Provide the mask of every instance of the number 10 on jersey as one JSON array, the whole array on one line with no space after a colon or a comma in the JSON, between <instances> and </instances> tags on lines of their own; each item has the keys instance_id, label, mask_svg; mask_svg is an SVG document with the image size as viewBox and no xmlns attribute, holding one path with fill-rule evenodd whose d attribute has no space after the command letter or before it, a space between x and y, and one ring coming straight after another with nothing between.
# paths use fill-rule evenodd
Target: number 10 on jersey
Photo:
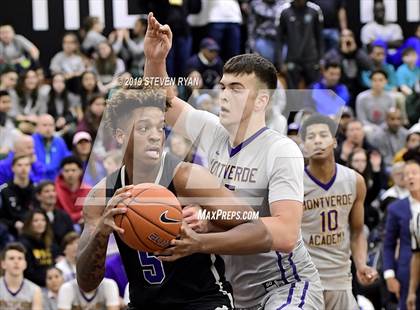
<instances>
[{"instance_id":1,"label":"number 10 on jersey","mask_svg":"<svg viewBox=\"0 0 420 310\"><path fill-rule=\"evenodd\" d=\"M328 231L333 231L337 229L338 225L338 211L336 210L331 210L329 211L324 211L320 213L321 219L322 231L323 233L326 232L326 228L328 228Z\"/></svg>"}]
</instances>

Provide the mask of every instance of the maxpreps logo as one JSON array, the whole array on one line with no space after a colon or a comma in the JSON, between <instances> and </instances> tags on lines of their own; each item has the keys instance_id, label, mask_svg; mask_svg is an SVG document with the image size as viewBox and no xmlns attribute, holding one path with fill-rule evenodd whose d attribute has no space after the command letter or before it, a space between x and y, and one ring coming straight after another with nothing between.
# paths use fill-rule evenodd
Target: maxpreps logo
<instances>
[{"instance_id":1,"label":"maxpreps logo","mask_svg":"<svg viewBox=\"0 0 420 310\"><path fill-rule=\"evenodd\" d=\"M208 211L204 209L200 209L198 213L198 219L201 220L255 220L259 218L259 211L225 211L220 209L216 211Z\"/></svg>"}]
</instances>

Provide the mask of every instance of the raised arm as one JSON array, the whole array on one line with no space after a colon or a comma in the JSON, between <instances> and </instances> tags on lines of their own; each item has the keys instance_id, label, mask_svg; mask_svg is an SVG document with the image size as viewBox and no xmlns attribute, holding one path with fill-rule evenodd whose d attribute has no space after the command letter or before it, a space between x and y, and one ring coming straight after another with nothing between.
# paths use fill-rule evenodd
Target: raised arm
<instances>
[{"instance_id":1,"label":"raised arm","mask_svg":"<svg viewBox=\"0 0 420 310\"><path fill-rule=\"evenodd\" d=\"M115 208L119 201L130 196L130 190L133 186L127 186L116 191L113 197L109 201L106 205L106 198L105 179L91 190L84 204L83 213L84 221L85 225L78 245L77 258L77 281L80 288L85 292L89 292L97 288L103 279L105 271L105 265L106 253L109 236L114 230L120 233L125 233L122 229L116 226L114 220L114 216L118 214L122 214L126 212L126 208Z\"/></svg>"},{"instance_id":2,"label":"raised arm","mask_svg":"<svg viewBox=\"0 0 420 310\"><path fill-rule=\"evenodd\" d=\"M172 33L170 27L167 25L161 25L152 14L154 13L149 13L148 18L148 25L144 43L145 64L144 75L145 78L152 77L159 77L163 78L168 76L166 69L166 59L172 44ZM167 87L167 96L171 104L171 106L166 113L166 122L178 132L182 133L185 120L185 116L188 109L194 109L188 103L175 96L171 88ZM179 123L179 127L175 125Z\"/></svg>"},{"instance_id":3,"label":"raised arm","mask_svg":"<svg viewBox=\"0 0 420 310\"><path fill-rule=\"evenodd\" d=\"M364 230L364 202L366 194L366 187L363 178L360 174L357 174L356 184L357 196L351 210L350 216L351 250L353 259L356 267L358 280L361 284L366 285L373 283L377 277L377 271L366 264L367 260L367 240L363 230Z\"/></svg>"}]
</instances>

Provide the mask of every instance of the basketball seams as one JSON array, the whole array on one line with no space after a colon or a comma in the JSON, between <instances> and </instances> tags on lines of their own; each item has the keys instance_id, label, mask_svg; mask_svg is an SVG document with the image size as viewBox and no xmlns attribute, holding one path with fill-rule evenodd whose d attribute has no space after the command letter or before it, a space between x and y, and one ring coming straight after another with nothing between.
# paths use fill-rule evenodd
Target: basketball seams
<instances>
[{"instance_id":1,"label":"basketball seams","mask_svg":"<svg viewBox=\"0 0 420 310\"><path fill-rule=\"evenodd\" d=\"M128 206L131 211L135 213L135 214L159 229L176 238L178 236L174 236L174 234L173 233L168 231L166 229L165 230L163 225L162 227L156 224L145 217L141 214L137 212L132 208L129 206Z\"/></svg>"},{"instance_id":2,"label":"basketball seams","mask_svg":"<svg viewBox=\"0 0 420 310\"><path fill-rule=\"evenodd\" d=\"M152 252L156 251L152 249L143 242L137 233L134 227L129 218L130 217L126 217L126 219L130 226L132 231L133 231L135 236L136 236L136 238L144 247L144 249L148 249L147 253L148 252Z\"/></svg>"}]
</instances>

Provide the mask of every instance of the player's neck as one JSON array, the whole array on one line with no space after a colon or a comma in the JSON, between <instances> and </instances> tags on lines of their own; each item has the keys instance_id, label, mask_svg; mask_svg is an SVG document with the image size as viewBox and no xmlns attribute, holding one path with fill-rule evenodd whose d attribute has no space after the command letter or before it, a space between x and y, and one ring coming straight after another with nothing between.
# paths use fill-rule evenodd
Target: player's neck
<instances>
[{"instance_id":1,"label":"player's neck","mask_svg":"<svg viewBox=\"0 0 420 310\"><path fill-rule=\"evenodd\" d=\"M413 191L415 192L410 192L410 194L412 197L413 198L417 201L420 201L420 191Z\"/></svg>"},{"instance_id":2,"label":"player's neck","mask_svg":"<svg viewBox=\"0 0 420 310\"><path fill-rule=\"evenodd\" d=\"M126 185L131 184L150 183L154 183L158 174L162 162L154 166L150 166L148 167L142 163L135 163L132 161L125 164L125 171L127 172L128 180ZM143 167L140 171L139 167ZM136 168L134 173L134 167Z\"/></svg>"},{"instance_id":3,"label":"player's neck","mask_svg":"<svg viewBox=\"0 0 420 310\"><path fill-rule=\"evenodd\" d=\"M336 165L333 155L332 158L325 159L319 160L314 159L310 159L308 169L312 176L316 177L319 180L324 183L326 183L330 181L333 177L336 172Z\"/></svg>"},{"instance_id":4,"label":"player's neck","mask_svg":"<svg viewBox=\"0 0 420 310\"><path fill-rule=\"evenodd\" d=\"M232 147L235 147L246 140L257 132L257 131L266 126L265 119L261 118L256 115L252 115L249 119L242 121L237 128L226 128L229 133L229 140Z\"/></svg>"},{"instance_id":5,"label":"player's neck","mask_svg":"<svg viewBox=\"0 0 420 310\"><path fill-rule=\"evenodd\" d=\"M23 275L23 274L19 276L14 276L8 273L5 273L5 276L4 276L6 284L9 290L11 290L12 292L16 292L21 286L24 278Z\"/></svg>"}]
</instances>

